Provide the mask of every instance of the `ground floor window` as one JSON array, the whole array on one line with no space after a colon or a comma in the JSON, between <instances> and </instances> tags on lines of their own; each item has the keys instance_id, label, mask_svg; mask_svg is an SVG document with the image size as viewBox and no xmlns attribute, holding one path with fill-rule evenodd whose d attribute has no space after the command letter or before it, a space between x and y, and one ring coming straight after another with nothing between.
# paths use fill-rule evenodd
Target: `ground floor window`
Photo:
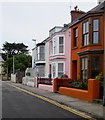
<instances>
[{"instance_id":1,"label":"ground floor window","mask_svg":"<svg viewBox=\"0 0 105 120\"><path fill-rule=\"evenodd\" d=\"M58 77L61 77L64 73L64 63L58 63Z\"/></svg>"},{"instance_id":2,"label":"ground floor window","mask_svg":"<svg viewBox=\"0 0 105 120\"><path fill-rule=\"evenodd\" d=\"M52 73L52 76L53 78L58 77L60 78L64 73L64 62L54 62L56 63L52 63L52 71L51 69Z\"/></svg>"},{"instance_id":3,"label":"ground floor window","mask_svg":"<svg viewBox=\"0 0 105 120\"><path fill-rule=\"evenodd\" d=\"M36 68L37 73L37 77L45 77L45 65L37 65Z\"/></svg>"},{"instance_id":4,"label":"ground floor window","mask_svg":"<svg viewBox=\"0 0 105 120\"><path fill-rule=\"evenodd\" d=\"M90 54L86 56L82 56L80 59L81 59L81 79L83 80L87 80L89 78L95 79L95 78L98 74L102 72L101 69L102 68L101 55L97 54Z\"/></svg>"},{"instance_id":5,"label":"ground floor window","mask_svg":"<svg viewBox=\"0 0 105 120\"><path fill-rule=\"evenodd\" d=\"M84 80L88 79L88 57L84 57L82 58L81 59L81 74L82 80Z\"/></svg>"},{"instance_id":6,"label":"ground floor window","mask_svg":"<svg viewBox=\"0 0 105 120\"><path fill-rule=\"evenodd\" d=\"M55 78L56 76L56 63L53 63L52 66L52 77Z\"/></svg>"},{"instance_id":7,"label":"ground floor window","mask_svg":"<svg viewBox=\"0 0 105 120\"><path fill-rule=\"evenodd\" d=\"M100 56L91 56L91 78L95 78L95 76L96 76L102 71L100 69L101 65Z\"/></svg>"}]
</instances>

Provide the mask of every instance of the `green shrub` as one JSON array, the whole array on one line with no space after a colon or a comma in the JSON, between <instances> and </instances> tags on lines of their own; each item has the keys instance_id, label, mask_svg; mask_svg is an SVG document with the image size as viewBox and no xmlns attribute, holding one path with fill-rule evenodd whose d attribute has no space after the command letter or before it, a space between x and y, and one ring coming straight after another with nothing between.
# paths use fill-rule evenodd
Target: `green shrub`
<instances>
[{"instance_id":1,"label":"green shrub","mask_svg":"<svg viewBox=\"0 0 105 120\"><path fill-rule=\"evenodd\" d=\"M104 77L103 77L102 73L98 73L100 74L96 76L95 79L98 80L103 80Z\"/></svg>"}]
</instances>

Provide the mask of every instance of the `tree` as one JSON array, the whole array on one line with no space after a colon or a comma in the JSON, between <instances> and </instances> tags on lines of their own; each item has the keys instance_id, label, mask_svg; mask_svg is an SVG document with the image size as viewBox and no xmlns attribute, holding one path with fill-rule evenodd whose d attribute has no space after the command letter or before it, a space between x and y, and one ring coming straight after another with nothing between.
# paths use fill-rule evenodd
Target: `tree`
<instances>
[{"instance_id":1,"label":"tree","mask_svg":"<svg viewBox=\"0 0 105 120\"><path fill-rule=\"evenodd\" d=\"M2 50L6 53L4 54L9 56L7 57L12 57L13 55L20 54L28 54L28 51L30 50L27 50L28 46L27 46L22 43L16 43L18 44L14 43L11 43L5 42L5 44L3 44L3 49Z\"/></svg>"},{"instance_id":2,"label":"tree","mask_svg":"<svg viewBox=\"0 0 105 120\"><path fill-rule=\"evenodd\" d=\"M20 54L16 54L18 55L14 55L14 63L15 67L14 65L15 68L15 73L16 71L16 70L25 71L27 67L31 67L31 65L32 57L30 55ZM13 72L13 57L12 57L10 58L9 58L5 61L3 66L5 71L6 73L8 68L8 72L9 74Z\"/></svg>"}]
</instances>

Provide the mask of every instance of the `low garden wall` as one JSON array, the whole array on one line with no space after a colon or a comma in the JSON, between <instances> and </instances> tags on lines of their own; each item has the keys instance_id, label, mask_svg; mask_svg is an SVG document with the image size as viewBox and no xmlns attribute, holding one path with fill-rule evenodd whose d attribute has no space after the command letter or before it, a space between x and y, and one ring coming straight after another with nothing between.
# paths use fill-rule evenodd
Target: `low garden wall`
<instances>
[{"instance_id":1,"label":"low garden wall","mask_svg":"<svg viewBox=\"0 0 105 120\"><path fill-rule=\"evenodd\" d=\"M38 88L49 91L49 92L53 92L53 85L40 84L39 83Z\"/></svg>"},{"instance_id":2,"label":"low garden wall","mask_svg":"<svg viewBox=\"0 0 105 120\"><path fill-rule=\"evenodd\" d=\"M54 80L44 77L40 77L42 78L37 78L37 87L41 89L46 90L50 92L53 92L53 85L52 81Z\"/></svg>"},{"instance_id":3,"label":"low garden wall","mask_svg":"<svg viewBox=\"0 0 105 120\"><path fill-rule=\"evenodd\" d=\"M11 74L11 81L15 83L17 82L16 74Z\"/></svg>"},{"instance_id":4,"label":"low garden wall","mask_svg":"<svg viewBox=\"0 0 105 120\"><path fill-rule=\"evenodd\" d=\"M25 76L27 77L23 77L22 82L22 84L34 87L37 87L37 78L35 77Z\"/></svg>"},{"instance_id":5,"label":"low garden wall","mask_svg":"<svg viewBox=\"0 0 105 120\"><path fill-rule=\"evenodd\" d=\"M62 87L59 86L60 82L59 83L60 79L56 78L55 77L54 82L53 91L56 92L57 91L61 94L67 95L73 97L77 98L91 102L95 99L98 99L99 97L99 80L91 79L88 80L88 90L76 89L76 88ZM68 82L64 83L66 84L68 84ZM64 82L67 80L65 78L65 81Z\"/></svg>"}]
</instances>

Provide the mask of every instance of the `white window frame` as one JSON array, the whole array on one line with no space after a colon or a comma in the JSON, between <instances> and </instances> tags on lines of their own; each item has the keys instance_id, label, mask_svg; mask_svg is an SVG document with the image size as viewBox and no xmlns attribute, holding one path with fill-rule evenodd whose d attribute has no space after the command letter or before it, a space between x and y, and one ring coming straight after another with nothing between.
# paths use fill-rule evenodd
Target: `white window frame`
<instances>
[{"instance_id":1,"label":"white window frame","mask_svg":"<svg viewBox=\"0 0 105 120\"><path fill-rule=\"evenodd\" d=\"M64 36L59 36L58 39L58 50L59 54L64 54L64 47L65 45L64 40ZM63 47L63 53L60 53L60 48L59 50L60 45L59 39L61 37L63 37L63 44L60 44L64 46Z\"/></svg>"},{"instance_id":2,"label":"white window frame","mask_svg":"<svg viewBox=\"0 0 105 120\"><path fill-rule=\"evenodd\" d=\"M55 77L58 77L58 63L63 63L64 67L63 65L63 74L65 71L65 61L58 61L54 62L51 64L52 68L51 67L52 71L51 69L52 73L51 71L52 75L52 78L54 78L53 73L53 66L55 63Z\"/></svg>"},{"instance_id":3,"label":"white window frame","mask_svg":"<svg viewBox=\"0 0 105 120\"><path fill-rule=\"evenodd\" d=\"M53 40L53 55L64 55L65 53L65 36L63 35L57 35L54 37L53 38L52 42ZM64 48L63 53L59 53L59 37L63 37L63 50ZM54 47L56 43L56 49L55 47L56 51L55 53L54 50L55 52ZM55 41L56 41L56 42L55 43ZM51 49L51 48L50 47L50 49Z\"/></svg>"},{"instance_id":4,"label":"white window frame","mask_svg":"<svg viewBox=\"0 0 105 120\"><path fill-rule=\"evenodd\" d=\"M53 40L53 55L56 55L57 53L57 37L54 37Z\"/></svg>"},{"instance_id":5,"label":"white window frame","mask_svg":"<svg viewBox=\"0 0 105 120\"><path fill-rule=\"evenodd\" d=\"M56 63L54 61L51 66L53 66L51 68L52 70L51 69L52 73L52 78L55 78L56 76L56 72L57 74L56 69ZM55 65L55 75L54 77L53 71L53 67Z\"/></svg>"}]
</instances>

